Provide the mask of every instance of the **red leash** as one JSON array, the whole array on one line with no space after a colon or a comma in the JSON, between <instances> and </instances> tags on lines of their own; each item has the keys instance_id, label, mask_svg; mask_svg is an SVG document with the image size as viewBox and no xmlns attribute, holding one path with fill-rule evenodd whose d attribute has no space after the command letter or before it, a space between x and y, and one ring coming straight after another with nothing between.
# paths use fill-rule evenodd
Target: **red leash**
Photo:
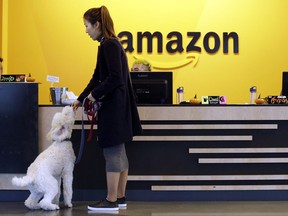
<instances>
[{"instance_id":1,"label":"red leash","mask_svg":"<svg viewBox=\"0 0 288 216\"><path fill-rule=\"evenodd\" d=\"M88 98L85 98L83 102L84 106L84 112L87 116L87 118L91 123L90 131L87 140L87 142L90 142L93 136L93 127L96 121L97 117L97 111L99 110L100 106L100 104L99 103L95 101L95 102L90 101ZM90 118L91 116L91 120Z\"/></svg>"},{"instance_id":2,"label":"red leash","mask_svg":"<svg viewBox=\"0 0 288 216\"><path fill-rule=\"evenodd\" d=\"M97 111L100 109L101 105L101 104L95 101L95 102L90 101L87 97L83 100L82 111L82 126L81 137L81 141L78 156L76 162L75 162L76 164L80 162L83 152L85 140L84 139L85 135L84 122L84 117L85 113L87 115L87 119L91 122L91 126L87 140L87 142L90 142L93 136L93 127L96 121L97 117ZM91 121L89 117L89 115L91 117Z\"/></svg>"}]
</instances>

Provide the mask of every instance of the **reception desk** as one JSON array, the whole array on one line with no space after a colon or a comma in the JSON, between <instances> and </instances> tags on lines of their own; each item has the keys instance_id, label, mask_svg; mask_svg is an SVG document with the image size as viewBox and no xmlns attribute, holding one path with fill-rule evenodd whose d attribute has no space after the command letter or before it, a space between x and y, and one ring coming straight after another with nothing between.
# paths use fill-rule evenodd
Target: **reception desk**
<instances>
[{"instance_id":1,"label":"reception desk","mask_svg":"<svg viewBox=\"0 0 288 216\"><path fill-rule=\"evenodd\" d=\"M288 200L288 143L287 139L288 125L288 105L230 105L200 106L174 105L172 106L142 106L138 107L144 132L141 136L136 136L133 141L125 145L130 164L127 188L127 194L130 200ZM97 126L94 126L94 133L93 140L89 143L85 143L84 151L81 162L75 166L74 175L74 200L86 200L103 198L106 190L104 160L100 149L96 143ZM61 110L62 106L39 106L39 147L41 151L50 144L45 137L49 130L54 113ZM78 154L81 136L81 110L78 109L72 138L75 154ZM90 125L85 116L85 136L87 137L90 129Z\"/></svg>"},{"instance_id":2,"label":"reception desk","mask_svg":"<svg viewBox=\"0 0 288 216\"><path fill-rule=\"evenodd\" d=\"M18 173L25 172L28 166L38 154L38 124L37 126L38 118L38 83L6 83L0 82L0 155L0 173Z\"/></svg>"}]
</instances>

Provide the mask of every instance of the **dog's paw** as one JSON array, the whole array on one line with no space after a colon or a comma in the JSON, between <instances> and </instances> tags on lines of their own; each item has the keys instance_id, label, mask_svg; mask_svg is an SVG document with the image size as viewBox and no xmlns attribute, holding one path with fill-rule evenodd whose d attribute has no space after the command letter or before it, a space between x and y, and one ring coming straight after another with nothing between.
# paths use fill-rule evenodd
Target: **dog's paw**
<instances>
[{"instance_id":1,"label":"dog's paw","mask_svg":"<svg viewBox=\"0 0 288 216\"><path fill-rule=\"evenodd\" d=\"M38 203L32 202L26 200L24 203L26 207L32 210L36 210L41 209L40 205Z\"/></svg>"},{"instance_id":2,"label":"dog's paw","mask_svg":"<svg viewBox=\"0 0 288 216\"><path fill-rule=\"evenodd\" d=\"M64 205L70 208L73 206L72 203L67 203Z\"/></svg>"},{"instance_id":3,"label":"dog's paw","mask_svg":"<svg viewBox=\"0 0 288 216\"><path fill-rule=\"evenodd\" d=\"M71 208L72 206L72 204L71 199L67 200L64 199L64 205L67 207Z\"/></svg>"},{"instance_id":4,"label":"dog's paw","mask_svg":"<svg viewBox=\"0 0 288 216\"><path fill-rule=\"evenodd\" d=\"M41 209L49 211L55 210L59 210L60 209L58 205L50 203L42 203L40 202Z\"/></svg>"},{"instance_id":5,"label":"dog's paw","mask_svg":"<svg viewBox=\"0 0 288 216\"><path fill-rule=\"evenodd\" d=\"M44 210L51 211L55 210L59 210L61 208L57 205L53 204L48 206L43 206L42 209Z\"/></svg>"}]
</instances>

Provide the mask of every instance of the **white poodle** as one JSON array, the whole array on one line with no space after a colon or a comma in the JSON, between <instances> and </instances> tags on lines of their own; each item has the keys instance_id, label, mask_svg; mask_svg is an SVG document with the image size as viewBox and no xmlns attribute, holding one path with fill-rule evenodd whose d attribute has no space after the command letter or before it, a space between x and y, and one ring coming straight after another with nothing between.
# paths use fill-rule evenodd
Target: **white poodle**
<instances>
[{"instance_id":1,"label":"white poodle","mask_svg":"<svg viewBox=\"0 0 288 216\"><path fill-rule=\"evenodd\" d=\"M73 172L75 160L75 156L70 139L75 119L75 114L71 106L65 106L61 112L55 114L52 121L52 127L47 135L47 139L55 141L46 150L39 154L35 160L28 168L27 175L21 178L13 177L12 184L16 186L23 187L27 186L31 193L25 202L25 206L31 209L56 210L59 209L59 203L61 180L63 180L63 190L64 204L69 207L73 207L71 202L73 190L72 188L73 176Z\"/></svg>"}]
</instances>

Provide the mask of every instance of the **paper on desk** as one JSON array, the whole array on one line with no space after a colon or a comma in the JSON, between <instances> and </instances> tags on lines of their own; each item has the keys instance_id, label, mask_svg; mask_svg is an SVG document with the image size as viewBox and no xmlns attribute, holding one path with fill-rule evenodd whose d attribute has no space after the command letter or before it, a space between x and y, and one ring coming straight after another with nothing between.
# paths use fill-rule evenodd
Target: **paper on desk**
<instances>
[{"instance_id":1,"label":"paper on desk","mask_svg":"<svg viewBox=\"0 0 288 216\"><path fill-rule=\"evenodd\" d=\"M66 95L64 100L62 100L62 104L69 105L71 105L78 97L79 96L75 96L75 94L71 91L66 91Z\"/></svg>"},{"instance_id":2,"label":"paper on desk","mask_svg":"<svg viewBox=\"0 0 288 216\"><path fill-rule=\"evenodd\" d=\"M68 99L75 100L79 97L77 96L71 91L66 91L66 95Z\"/></svg>"}]
</instances>

